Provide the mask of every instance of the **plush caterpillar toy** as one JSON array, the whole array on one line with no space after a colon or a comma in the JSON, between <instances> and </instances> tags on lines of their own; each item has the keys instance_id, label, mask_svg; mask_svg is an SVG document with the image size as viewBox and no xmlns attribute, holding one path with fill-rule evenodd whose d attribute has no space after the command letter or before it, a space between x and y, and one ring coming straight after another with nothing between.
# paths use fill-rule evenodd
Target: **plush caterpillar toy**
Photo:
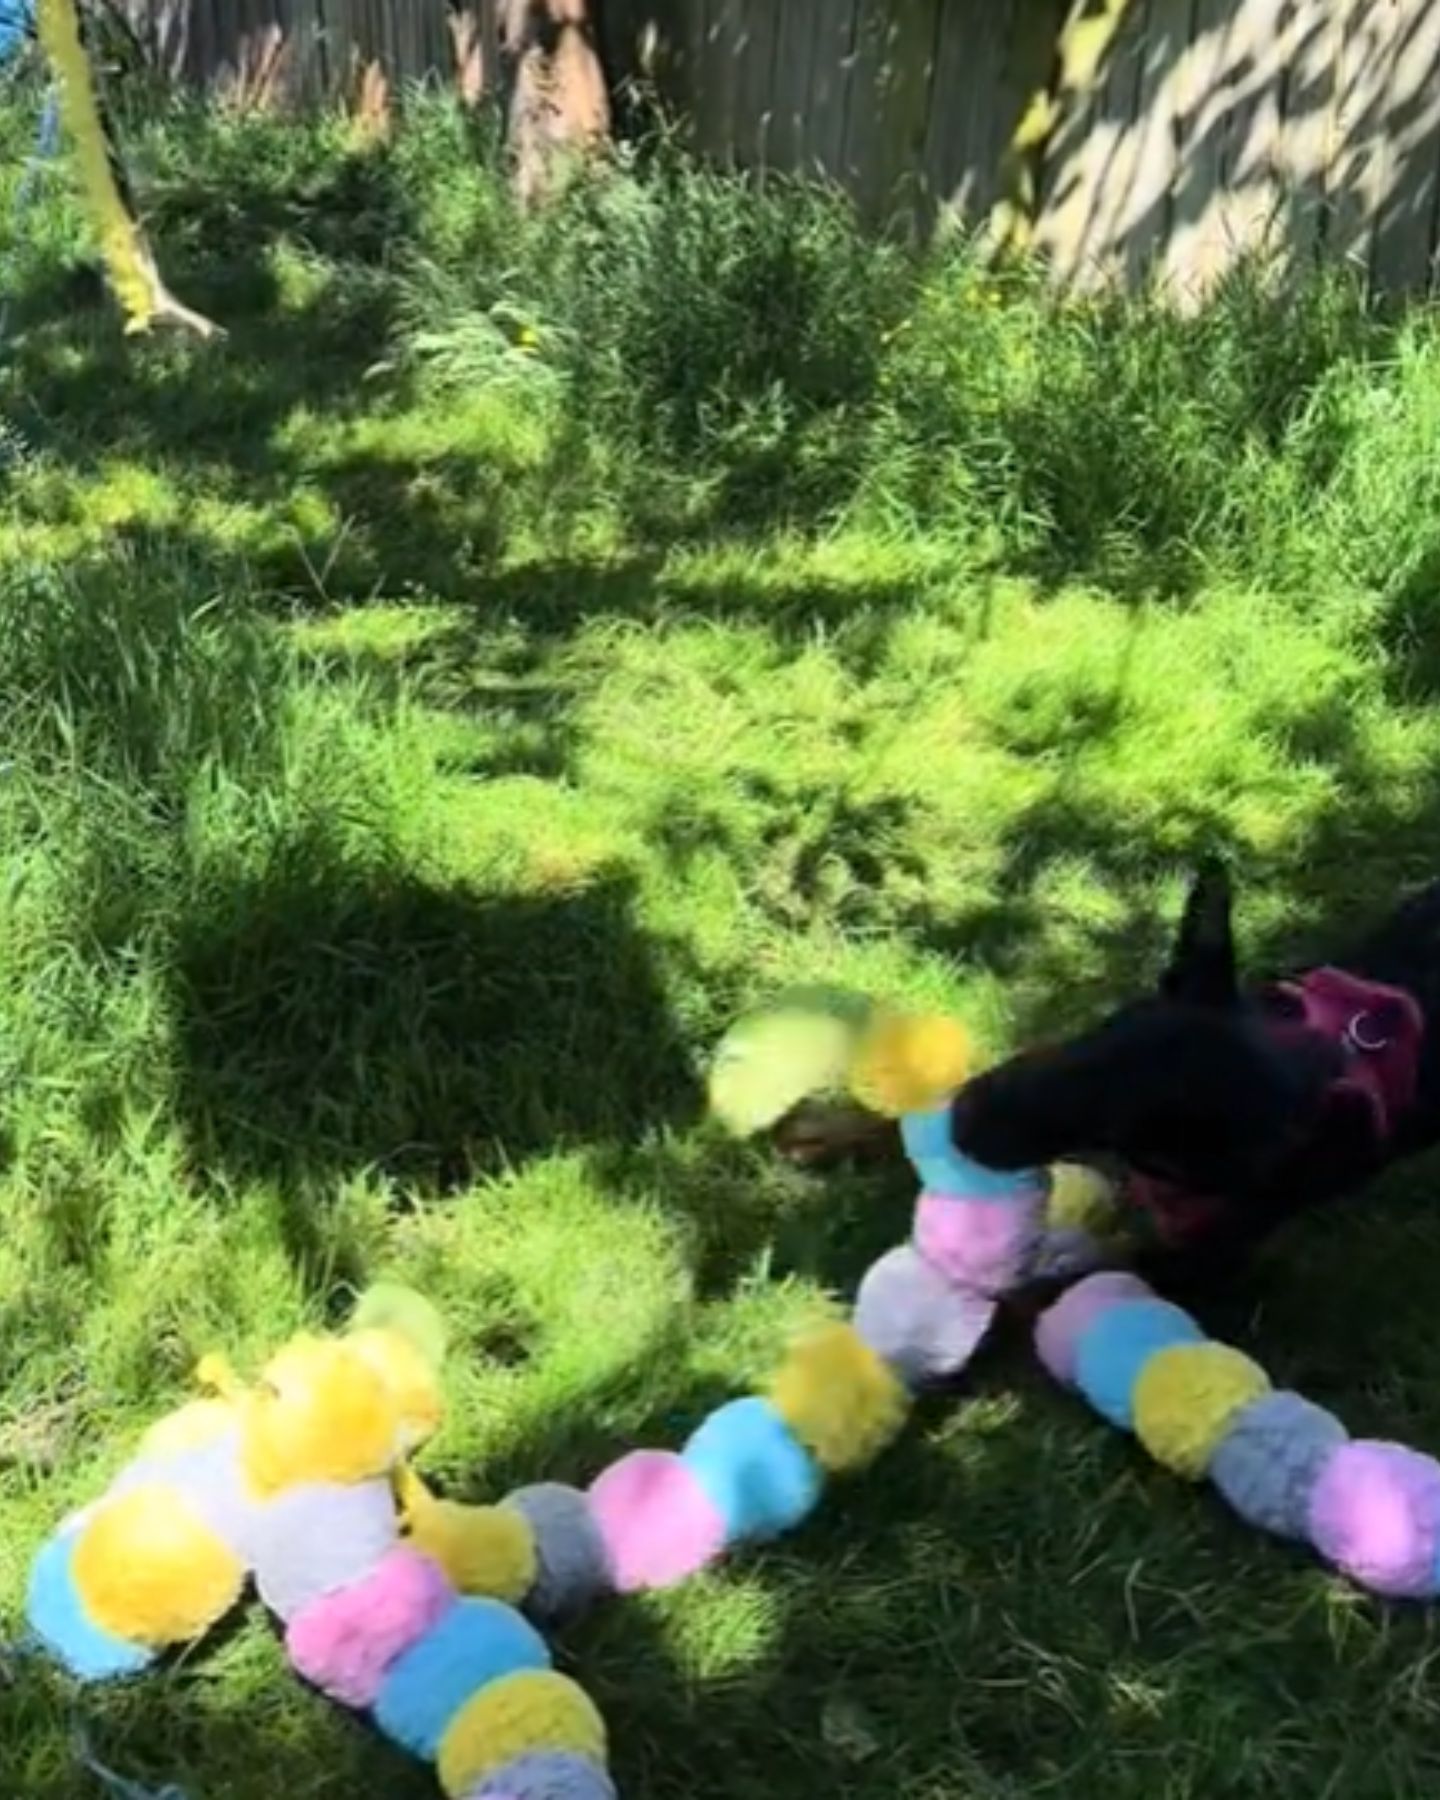
<instances>
[{"instance_id":1,"label":"plush caterpillar toy","mask_svg":"<svg viewBox=\"0 0 1440 1800\"><path fill-rule=\"evenodd\" d=\"M1248 1355L1209 1338L1189 1314L1157 1297L1134 1274L1113 1271L1093 1274L1073 1286L1037 1321L1036 1349L1049 1372L1114 1426L1134 1434L1153 1458L1184 1479L1209 1482L1247 1523L1310 1547L1361 1586L1390 1597L1440 1597L1440 1461L1395 1442L1352 1439L1338 1417L1295 1392L1273 1389L1267 1374Z\"/></svg>"},{"instance_id":2,"label":"plush caterpillar toy","mask_svg":"<svg viewBox=\"0 0 1440 1800\"><path fill-rule=\"evenodd\" d=\"M953 1019L883 1010L853 997L809 990L741 1023L716 1054L712 1086L714 1108L730 1128L744 1135L766 1127L807 1094L842 1088L896 1117L923 1187L909 1241L884 1255L863 1278L851 1318L825 1321L796 1339L761 1392L728 1401L700 1422L679 1448L639 1448L626 1454L582 1488L552 1482L521 1490L494 1508L472 1508L421 1498L413 1513L412 1536L455 1565L477 1565L464 1547L469 1534L490 1532L494 1514L522 1513L533 1530L539 1572L526 1604L550 1617L576 1612L604 1593L669 1588L741 1546L768 1541L801 1524L820 1501L829 1478L859 1471L879 1456L900 1432L916 1391L962 1372L987 1333L1004 1295L1040 1272L1059 1273L1092 1266L1103 1252L1081 1213L1104 1213L1105 1192L1082 1170L997 1175L966 1160L950 1142L946 1099L968 1069L969 1045Z\"/></svg>"},{"instance_id":3,"label":"plush caterpillar toy","mask_svg":"<svg viewBox=\"0 0 1440 1800\"><path fill-rule=\"evenodd\" d=\"M284 1628L287 1652L298 1673L340 1703L367 1712L385 1736L435 1765L449 1800L613 1800L603 1723L586 1694L554 1669L543 1636L508 1600L524 1599L539 1575L533 1531L521 1510L452 1509L433 1499L405 1469L405 1460L440 1424L441 1329L432 1308L400 1289L375 1289L364 1299L344 1336L297 1338L280 1350L249 1387L216 1358L201 1366L211 1392L158 1422L102 1497L63 1523L32 1565L27 1610L32 1636L78 1679L92 1683L140 1673L168 1649L197 1640L236 1604L248 1579Z\"/></svg>"},{"instance_id":4,"label":"plush caterpillar toy","mask_svg":"<svg viewBox=\"0 0 1440 1800\"><path fill-rule=\"evenodd\" d=\"M909 1385L957 1373L981 1340L1001 1295L1039 1274L1080 1277L1037 1321L1036 1344L1043 1365L1113 1425L1134 1434L1155 1460L1187 1480L1207 1479L1247 1523L1309 1546L1359 1585L1390 1597L1440 1597L1440 1460L1393 1441L1352 1439L1336 1416L1295 1392L1273 1389L1265 1372L1243 1352L1210 1340L1191 1316L1159 1298L1123 1267L1100 1268L1118 1249L1113 1196L1082 1171L1062 1168L1044 1176L988 1173L959 1154L950 1138L948 1101L966 1074L964 1036L954 1022L907 1016L855 998L812 990L788 997L734 1030L716 1062L713 1091L717 1111L738 1131L763 1130L812 1093L843 1090L878 1112L900 1117L902 1136L922 1184L910 1243L876 1263L861 1284L851 1330ZM832 1378L827 1387L839 1409L842 1385Z\"/></svg>"}]
</instances>

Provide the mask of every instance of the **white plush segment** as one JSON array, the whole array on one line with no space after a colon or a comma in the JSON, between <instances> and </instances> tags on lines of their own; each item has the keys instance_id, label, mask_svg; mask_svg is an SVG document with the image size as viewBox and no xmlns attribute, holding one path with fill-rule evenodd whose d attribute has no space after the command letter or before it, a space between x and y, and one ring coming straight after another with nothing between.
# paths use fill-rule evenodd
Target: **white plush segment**
<instances>
[{"instance_id":1,"label":"white plush segment","mask_svg":"<svg viewBox=\"0 0 1440 1800\"><path fill-rule=\"evenodd\" d=\"M356 1484L310 1483L283 1492L257 1509L252 1560L257 1588L263 1603L285 1623L314 1600L351 1584L370 1571L397 1542L399 1529L391 1483L383 1477Z\"/></svg>"}]
</instances>

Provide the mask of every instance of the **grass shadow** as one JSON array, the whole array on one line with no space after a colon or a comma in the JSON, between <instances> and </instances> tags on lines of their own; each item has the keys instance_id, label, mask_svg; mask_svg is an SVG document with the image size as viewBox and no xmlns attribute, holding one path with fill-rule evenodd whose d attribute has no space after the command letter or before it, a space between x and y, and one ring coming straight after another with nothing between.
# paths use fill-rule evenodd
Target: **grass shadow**
<instances>
[{"instance_id":1,"label":"grass shadow","mask_svg":"<svg viewBox=\"0 0 1440 1800\"><path fill-rule=\"evenodd\" d=\"M693 1110L686 1056L668 1007L654 949L635 922L633 889L617 876L556 897L477 896L431 887L408 875L317 875L300 853L295 866L232 890L205 918L181 928L173 966L177 1102L199 1180L222 1170L231 1180L318 1175L327 1180L364 1168L395 1176L420 1191L442 1192L546 1150L625 1138L637 1105L654 1121Z\"/></svg>"}]
</instances>

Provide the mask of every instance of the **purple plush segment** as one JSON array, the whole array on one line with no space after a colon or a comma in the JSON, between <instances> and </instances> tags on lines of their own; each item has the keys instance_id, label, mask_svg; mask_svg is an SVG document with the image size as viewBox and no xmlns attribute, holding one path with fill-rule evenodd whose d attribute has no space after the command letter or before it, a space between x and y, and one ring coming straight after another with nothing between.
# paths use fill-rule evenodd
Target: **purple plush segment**
<instances>
[{"instance_id":1,"label":"purple plush segment","mask_svg":"<svg viewBox=\"0 0 1440 1800\"><path fill-rule=\"evenodd\" d=\"M1041 1198L1037 1191L1028 1199L995 1200L926 1192L921 1195L916 1207L913 1238L920 1255L952 1283L996 1296L1013 1290L1029 1272L1042 1230Z\"/></svg>"},{"instance_id":2,"label":"purple plush segment","mask_svg":"<svg viewBox=\"0 0 1440 1800\"><path fill-rule=\"evenodd\" d=\"M1133 1397L1138 1377L1153 1355L1171 1346L1204 1343L1204 1334L1192 1318L1175 1305L1153 1298L1133 1298L1116 1301L1092 1318L1075 1345L1076 1384L1090 1405L1113 1425L1122 1430L1133 1430Z\"/></svg>"},{"instance_id":3,"label":"purple plush segment","mask_svg":"<svg viewBox=\"0 0 1440 1800\"><path fill-rule=\"evenodd\" d=\"M466 1791L461 1800L616 1800L616 1790L606 1771L589 1759L563 1753L541 1753L520 1758Z\"/></svg>"},{"instance_id":4,"label":"purple plush segment","mask_svg":"<svg viewBox=\"0 0 1440 1800\"><path fill-rule=\"evenodd\" d=\"M585 1494L562 1483L540 1483L514 1491L503 1503L526 1517L535 1541L538 1574L524 1602L526 1610L542 1621L553 1621L576 1615L612 1586L607 1550Z\"/></svg>"},{"instance_id":5,"label":"purple plush segment","mask_svg":"<svg viewBox=\"0 0 1440 1800\"><path fill-rule=\"evenodd\" d=\"M1279 1390L1261 1395L1239 1412L1213 1454L1208 1472L1213 1484L1240 1517L1253 1526L1296 1541L1308 1540L1311 1504L1320 1476L1329 1460L1349 1438L1344 1426L1331 1414L1293 1391Z\"/></svg>"},{"instance_id":6,"label":"purple plush segment","mask_svg":"<svg viewBox=\"0 0 1440 1800\"><path fill-rule=\"evenodd\" d=\"M431 1559L402 1544L393 1548L377 1567L355 1584L319 1598L292 1618L286 1634L286 1648L298 1673L334 1700L357 1709L372 1706L387 1672L399 1657L437 1625L457 1599L443 1571Z\"/></svg>"},{"instance_id":7,"label":"purple plush segment","mask_svg":"<svg viewBox=\"0 0 1440 1800\"><path fill-rule=\"evenodd\" d=\"M1437 1553L1440 1549L1440 1462L1400 1445L1370 1440L1353 1440L1336 1450L1319 1475L1310 1504L1310 1537L1319 1553L1368 1589L1388 1596L1422 1598L1437 1594Z\"/></svg>"},{"instance_id":8,"label":"purple plush segment","mask_svg":"<svg viewBox=\"0 0 1440 1800\"><path fill-rule=\"evenodd\" d=\"M1056 1380L1069 1387L1076 1381L1076 1345L1095 1318L1118 1302L1152 1298L1151 1291L1138 1277L1126 1271L1116 1270L1093 1274L1075 1284L1041 1315L1035 1330L1036 1349L1044 1366Z\"/></svg>"},{"instance_id":9,"label":"purple plush segment","mask_svg":"<svg viewBox=\"0 0 1440 1800\"><path fill-rule=\"evenodd\" d=\"M967 1365L988 1330L997 1309L995 1300L975 1291L958 1287L907 1243L891 1251L870 1268L859 1287L853 1318L855 1332L913 1388L948 1378Z\"/></svg>"}]
</instances>

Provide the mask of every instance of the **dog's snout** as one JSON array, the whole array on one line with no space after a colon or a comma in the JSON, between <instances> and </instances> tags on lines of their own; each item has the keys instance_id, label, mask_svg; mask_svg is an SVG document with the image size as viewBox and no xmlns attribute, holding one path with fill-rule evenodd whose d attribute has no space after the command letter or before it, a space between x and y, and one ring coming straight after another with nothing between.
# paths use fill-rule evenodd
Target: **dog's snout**
<instances>
[{"instance_id":1,"label":"dog's snout","mask_svg":"<svg viewBox=\"0 0 1440 1800\"><path fill-rule=\"evenodd\" d=\"M1029 1160L1028 1151L1009 1109L990 1084L982 1078L962 1091L952 1106L951 1131L953 1142L963 1154L988 1167L999 1169L1025 1167Z\"/></svg>"}]
</instances>

